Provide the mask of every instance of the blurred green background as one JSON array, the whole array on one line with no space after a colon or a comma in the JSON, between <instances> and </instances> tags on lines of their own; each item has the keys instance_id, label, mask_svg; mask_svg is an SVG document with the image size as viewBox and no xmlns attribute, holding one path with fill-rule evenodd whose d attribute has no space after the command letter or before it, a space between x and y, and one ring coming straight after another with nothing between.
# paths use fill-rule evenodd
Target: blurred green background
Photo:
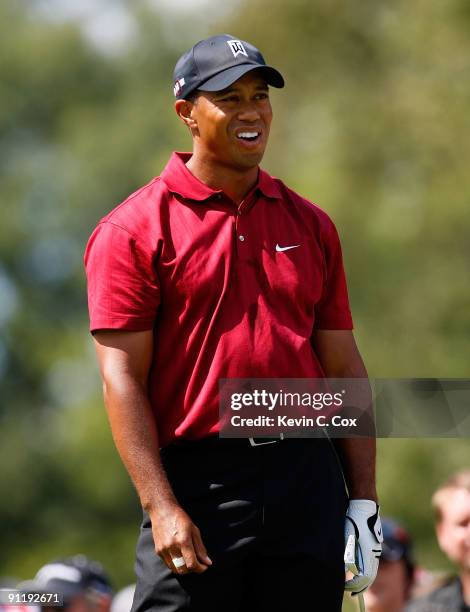
<instances>
[{"instance_id":1,"label":"blurred green background","mask_svg":"<svg viewBox=\"0 0 470 612\"><path fill-rule=\"evenodd\" d=\"M372 377L469 377L470 305L470 132L470 6L467 0L361 0L239 0L223 6L211 0L176 1L3 0L0 6L0 388L0 574L29 578L49 559L81 551L104 562L118 587L133 581L133 555L140 514L136 496L116 454L106 420L91 339L87 331L86 290L82 264L83 246L98 220L125 197L160 172L172 150L188 150L191 141L173 112L172 69L178 56L200 38L223 31L255 43L286 78L286 89L272 92L275 121L263 167L318 204L332 216L341 234L358 343ZM400 518L415 535L417 560L433 570L449 567L435 545L429 502L433 489L452 471L470 464L467 440L380 440L379 444L378 481L383 513Z\"/></svg>"}]
</instances>

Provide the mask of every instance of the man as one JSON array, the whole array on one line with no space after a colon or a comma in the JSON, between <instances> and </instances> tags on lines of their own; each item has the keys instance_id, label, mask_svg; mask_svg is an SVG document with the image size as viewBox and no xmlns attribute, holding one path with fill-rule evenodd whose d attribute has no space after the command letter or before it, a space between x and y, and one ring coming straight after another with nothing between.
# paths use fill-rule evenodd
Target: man
<instances>
[{"instance_id":1,"label":"man","mask_svg":"<svg viewBox=\"0 0 470 612\"><path fill-rule=\"evenodd\" d=\"M355 593L368 587L376 573L381 536L374 479L375 440L342 440L337 448L351 500L348 506L338 459L329 440L257 439L219 439L218 384L222 378L270 378L367 377L354 340L338 235L328 215L258 168L267 144L272 116L268 86L283 87L283 78L251 44L223 34L200 42L178 60L174 74L175 110L192 137L192 154L174 154L162 174L138 191L102 220L89 241L85 256L91 324L104 385L105 401L115 442L140 497L144 513L136 560L137 584L132 611L219 611L279 610L302 605L308 596L321 612L340 611L344 582L343 550L345 514L348 507L346 533L356 533L363 557L362 573L346 584Z\"/></svg>"},{"instance_id":2,"label":"man","mask_svg":"<svg viewBox=\"0 0 470 612\"><path fill-rule=\"evenodd\" d=\"M437 541L441 549L458 568L458 576L448 581L442 586L424 598L412 602L406 609L410 612L470 612L470 470L464 470L453 475L433 494L432 505L435 512Z\"/></svg>"},{"instance_id":3,"label":"man","mask_svg":"<svg viewBox=\"0 0 470 612\"><path fill-rule=\"evenodd\" d=\"M82 554L45 564L37 573L33 580L21 583L17 588L24 593L57 594L61 599L61 605L57 606L54 602L49 605L45 604L41 606L43 612L53 612L59 610L66 612L110 612L113 591L110 579L100 563L89 559Z\"/></svg>"},{"instance_id":4,"label":"man","mask_svg":"<svg viewBox=\"0 0 470 612\"><path fill-rule=\"evenodd\" d=\"M376 580L365 593L364 598L368 612L402 612L410 596L413 583L415 566L413 561L411 539L406 530L394 520L385 517L382 521L383 538L382 551Z\"/></svg>"}]
</instances>

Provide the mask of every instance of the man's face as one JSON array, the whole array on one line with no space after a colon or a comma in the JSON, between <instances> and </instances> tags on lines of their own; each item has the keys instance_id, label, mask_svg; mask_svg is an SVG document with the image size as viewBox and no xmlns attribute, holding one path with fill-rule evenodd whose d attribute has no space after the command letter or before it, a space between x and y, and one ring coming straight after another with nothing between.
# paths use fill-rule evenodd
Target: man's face
<instances>
[{"instance_id":1,"label":"man's face","mask_svg":"<svg viewBox=\"0 0 470 612\"><path fill-rule=\"evenodd\" d=\"M409 583L404 560L389 562L381 559L378 572L376 579L370 587L364 594L365 603L368 612L402 612L408 597Z\"/></svg>"},{"instance_id":2,"label":"man's face","mask_svg":"<svg viewBox=\"0 0 470 612\"><path fill-rule=\"evenodd\" d=\"M441 548L451 560L455 562L461 570L470 571L470 493L463 489L450 489L441 505L441 511L442 517L436 528L438 541Z\"/></svg>"},{"instance_id":3,"label":"man's face","mask_svg":"<svg viewBox=\"0 0 470 612\"><path fill-rule=\"evenodd\" d=\"M205 159L214 160L219 165L225 165L229 168L243 171L257 166L262 158L267 144L272 116L272 110L269 98L268 86L257 70L253 70L242 77L225 90L214 92L200 92L192 110L192 117L198 125L193 131L195 151Z\"/></svg>"}]
</instances>

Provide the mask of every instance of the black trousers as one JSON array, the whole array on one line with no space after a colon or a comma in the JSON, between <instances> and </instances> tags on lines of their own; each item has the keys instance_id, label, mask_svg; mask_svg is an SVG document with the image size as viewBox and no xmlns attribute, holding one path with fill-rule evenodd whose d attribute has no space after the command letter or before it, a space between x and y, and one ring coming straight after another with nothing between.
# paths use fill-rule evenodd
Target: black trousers
<instances>
[{"instance_id":1,"label":"black trousers","mask_svg":"<svg viewBox=\"0 0 470 612\"><path fill-rule=\"evenodd\" d=\"M136 551L136 567L137 583L132 612L152 611L157 612L273 612L289 610L305 610L309 612L340 612L344 585L344 521L347 499L340 467L330 442L325 439L286 439L273 444L251 447L248 440L210 438L202 441L170 446L161 451L162 459L177 499L199 529L213 565L202 574L174 575L155 552L150 520L145 512Z\"/></svg>"}]
</instances>

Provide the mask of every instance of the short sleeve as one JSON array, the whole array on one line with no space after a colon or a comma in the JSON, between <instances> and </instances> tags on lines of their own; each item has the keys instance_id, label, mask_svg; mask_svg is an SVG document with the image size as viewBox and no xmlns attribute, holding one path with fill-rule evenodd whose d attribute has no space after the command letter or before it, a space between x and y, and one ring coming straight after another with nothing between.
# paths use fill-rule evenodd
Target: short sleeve
<instances>
[{"instance_id":1,"label":"short sleeve","mask_svg":"<svg viewBox=\"0 0 470 612\"><path fill-rule=\"evenodd\" d=\"M153 263L153 254L143 247L134 236L125 229L110 222L102 222L96 228L90 238L85 251L84 260L87 278L89 315L91 332L101 329L118 329L136 331L152 330L160 300L160 289L157 275Z\"/></svg>"},{"instance_id":2,"label":"short sleeve","mask_svg":"<svg viewBox=\"0 0 470 612\"><path fill-rule=\"evenodd\" d=\"M315 308L315 328L330 330L338 329L349 330L353 329L353 323L349 305L348 293L343 263L342 252L338 233L333 223L329 221L328 228L323 239L324 268L325 272L324 279L324 284L321 297Z\"/></svg>"}]
</instances>

